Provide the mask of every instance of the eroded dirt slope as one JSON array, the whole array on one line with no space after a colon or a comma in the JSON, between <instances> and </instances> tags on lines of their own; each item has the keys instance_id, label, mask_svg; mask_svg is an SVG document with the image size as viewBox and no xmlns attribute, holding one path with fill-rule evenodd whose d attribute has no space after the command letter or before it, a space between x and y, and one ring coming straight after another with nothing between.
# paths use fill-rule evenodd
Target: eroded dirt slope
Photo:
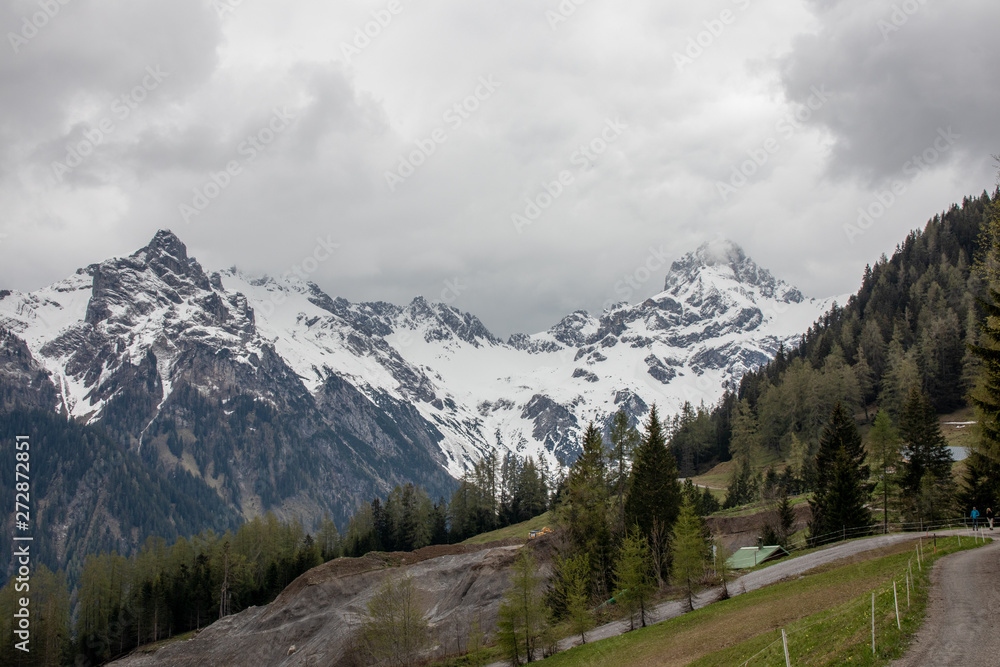
<instances>
[{"instance_id":1,"label":"eroded dirt slope","mask_svg":"<svg viewBox=\"0 0 1000 667\"><path fill-rule=\"evenodd\" d=\"M487 630L495 626L499 601L509 584L509 568L516 556L520 541L511 544L435 546L409 553L371 554L361 558L334 560L307 572L293 582L269 605L250 608L214 623L191 640L171 644L152 654L135 653L112 664L122 667L161 665L180 667L265 665L287 667L350 664L350 648L368 601L386 577L411 576L426 608L436 644L432 653L451 652L464 645L472 622L476 620Z\"/></svg>"}]
</instances>

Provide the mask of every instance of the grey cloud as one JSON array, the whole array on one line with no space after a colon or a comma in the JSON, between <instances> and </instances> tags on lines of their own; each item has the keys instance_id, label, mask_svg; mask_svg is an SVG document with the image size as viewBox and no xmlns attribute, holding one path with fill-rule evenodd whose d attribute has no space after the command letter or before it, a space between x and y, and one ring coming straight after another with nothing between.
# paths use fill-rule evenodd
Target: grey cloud
<instances>
[{"instance_id":1,"label":"grey cloud","mask_svg":"<svg viewBox=\"0 0 1000 667\"><path fill-rule=\"evenodd\" d=\"M810 122L829 131L835 141L828 172L836 178L853 177L874 185L888 178L898 178L905 162L932 146L940 129L951 128L961 136L954 149L943 155L937 164L942 165L961 157L979 164L1000 146L1000 129L996 122L996 111L1000 106L1000 90L993 83L1000 68L1000 43L996 39L996 26L1000 24L1000 4L980 1L958 3L924 2L874 2L857 0L822 4L819 33L799 37L781 64L783 86L789 99L804 104L814 86L825 86L830 92L830 101L814 114Z\"/></svg>"},{"instance_id":2,"label":"grey cloud","mask_svg":"<svg viewBox=\"0 0 1000 667\"><path fill-rule=\"evenodd\" d=\"M21 168L31 162L46 166L66 153L66 145L78 139L90 124L112 116L111 105L142 83L149 67L169 74L166 82L142 104L141 114L175 102L198 88L215 69L221 35L218 16L199 0L175 0L168 4L151 0L111 0L104 2L58 4L60 10L26 43L20 44L16 54L5 41L0 59L0 98L4 99L3 121L0 126L0 161L8 171L13 168L11 157L18 154ZM39 11L36 3L6 3L0 11L0 23L18 35L23 29L23 20ZM84 184L100 183L102 179L98 174L86 175L81 172L75 176ZM29 156L27 164L21 156L27 150Z\"/></svg>"}]
</instances>

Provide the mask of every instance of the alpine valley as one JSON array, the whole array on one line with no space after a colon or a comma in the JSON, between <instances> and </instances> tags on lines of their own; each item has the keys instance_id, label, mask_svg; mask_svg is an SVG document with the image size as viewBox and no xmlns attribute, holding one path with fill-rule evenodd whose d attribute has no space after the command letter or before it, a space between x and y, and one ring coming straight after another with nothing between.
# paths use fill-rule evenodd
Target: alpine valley
<instances>
[{"instance_id":1,"label":"alpine valley","mask_svg":"<svg viewBox=\"0 0 1000 667\"><path fill-rule=\"evenodd\" d=\"M78 447L95 457L119 456L110 468L132 465L140 495L155 488L176 511L158 510L178 523L183 503L200 498L190 510L192 526L209 514L219 527L269 511L310 524L326 513L342 525L358 504L408 481L423 485L433 497L449 493L468 466L494 447L544 459L553 468L576 457L578 436L591 420L603 425L621 407L638 421L655 401L664 416L679 410L684 402L713 404L748 371L766 363L782 345L797 345L800 337L834 302L807 298L757 265L733 242L708 243L671 264L662 292L639 304L618 303L599 315L573 312L547 331L499 340L473 315L418 297L407 305L351 302L330 296L315 284L247 275L236 269L205 271L174 233L162 231L135 254L82 268L66 279L31 293L0 291L0 407L24 420L54 420L69 428L97 425ZM100 493L112 471L95 469L40 507L56 549L70 527L93 524L89 546L130 551L142 535L113 512ZM180 523L159 535L184 532Z\"/></svg>"}]
</instances>

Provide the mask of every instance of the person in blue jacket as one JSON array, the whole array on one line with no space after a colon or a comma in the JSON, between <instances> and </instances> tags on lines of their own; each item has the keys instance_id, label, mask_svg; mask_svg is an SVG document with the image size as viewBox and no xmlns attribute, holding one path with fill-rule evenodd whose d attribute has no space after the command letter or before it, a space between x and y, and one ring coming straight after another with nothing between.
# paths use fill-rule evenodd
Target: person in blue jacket
<instances>
[{"instance_id":1,"label":"person in blue jacket","mask_svg":"<svg viewBox=\"0 0 1000 667\"><path fill-rule=\"evenodd\" d=\"M980 514L974 505L970 514L973 524L973 530L977 530L978 518Z\"/></svg>"}]
</instances>

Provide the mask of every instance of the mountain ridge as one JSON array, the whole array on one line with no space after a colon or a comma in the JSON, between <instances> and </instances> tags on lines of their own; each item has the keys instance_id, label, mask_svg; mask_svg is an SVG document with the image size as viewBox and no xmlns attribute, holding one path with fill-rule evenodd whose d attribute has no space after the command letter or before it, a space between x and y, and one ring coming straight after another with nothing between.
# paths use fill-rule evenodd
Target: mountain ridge
<instances>
[{"instance_id":1,"label":"mountain ridge","mask_svg":"<svg viewBox=\"0 0 1000 667\"><path fill-rule=\"evenodd\" d=\"M732 241L704 245L673 263L660 293L638 304L619 303L597 315L577 310L543 332L498 338L474 315L419 296L403 306L382 302L352 303L301 280L247 275L236 268L206 272L175 233L160 229L147 245L128 256L95 263L52 285L27 293L6 291L0 299L0 325L24 343L33 363L49 373L57 405L47 407L82 421L103 423L121 443L161 470L182 464L246 516L271 508L313 517L333 508L335 517L346 518L359 498L384 493L400 481L417 481L437 493L493 447L546 459L550 465L573 461L580 430L590 419L601 423L622 406L638 421L655 400L668 412L687 402L712 404L745 373L769 360L781 345L790 345L833 301L806 298L758 266ZM263 402L256 415L274 429L264 435L228 421L228 403ZM208 411L227 424L192 436L189 427ZM345 483L318 501L311 496L330 478ZM307 468L300 481L290 481L287 466ZM255 443L248 452L239 449L244 437ZM281 453L296 452L290 465Z\"/></svg>"}]
</instances>

